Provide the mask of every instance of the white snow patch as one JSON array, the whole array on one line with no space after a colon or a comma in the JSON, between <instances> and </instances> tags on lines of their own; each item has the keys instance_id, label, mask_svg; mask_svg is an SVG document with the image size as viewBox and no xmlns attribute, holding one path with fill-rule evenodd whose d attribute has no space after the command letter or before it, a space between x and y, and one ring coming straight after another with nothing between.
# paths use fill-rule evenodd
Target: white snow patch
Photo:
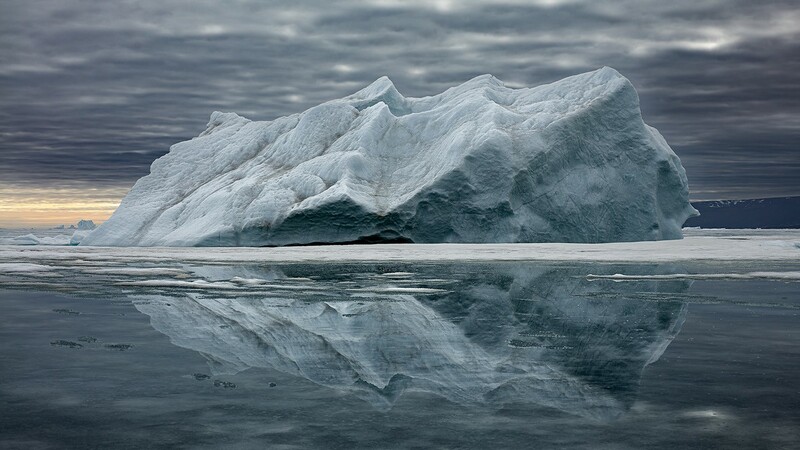
<instances>
[{"instance_id":1,"label":"white snow patch","mask_svg":"<svg viewBox=\"0 0 800 450\"><path fill-rule=\"evenodd\" d=\"M419 287L372 287L368 288L356 288L346 289L347 291L354 292L378 293L381 294L425 294L446 293L450 291L440 289Z\"/></svg>"},{"instance_id":2,"label":"white snow patch","mask_svg":"<svg viewBox=\"0 0 800 450\"><path fill-rule=\"evenodd\" d=\"M736 236L708 236L697 234L678 240L592 244L543 243L539 244L401 244L313 246L269 248L250 248L240 247L216 248L211 252L207 248L75 247L56 247L0 245L0 262L32 262L43 261L61 266L71 266L71 261L78 260L112 264L180 262L204 264L306 262L383 262L402 261L406 262L483 261L590 261L607 262L750 261L796 262L800 260L800 249L795 244L800 241L800 230L774 230L749 234L747 230L736 230Z\"/></svg>"},{"instance_id":3,"label":"white snow patch","mask_svg":"<svg viewBox=\"0 0 800 450\"><path fill-rule=\"evenodd\" d=\"M37 272L49 271L54 269L54 267L46 265L37 264L29 263L0 263L0 273L14 273Z\"/></svg>"},{"instance_id":4,"label":"white snow patch","mask_svg":"<svg viewBox=\"0 0 800 450\"><path fill-rule=\"evenodd\" d=\"M241 287L228 282L210 282L206 280L195 280L189 281L183 280L161 279L156 279L152 280L147 280L123 282L116 283L117 285L130 286L151 287L174 288L208 289L213 289L236 290L241 289Z\"/></svg>"},{"instance_id":5,"label":"white snow patch","mask_svg":"<svg viewBox=\"0 0 800 450\"><path fill-rule=\"evenodd\" d=\"M714 279L733 280L767 279L778 280L800 281L800 272L796 271L787 271L785 272L758 272L736 273L717 273L687 274L683 273L673 274L641 275L628 275L624 274L602 275L588 274L586 278L590 280L603 279L609 279L615 281L657 280L674 280L678 279L705 280L716 280Z\"/></svg>"},{"instance_id":6,"label":"white snow patch","mask_svg":"<svg viewBox=\"0 0 800 450\"><path fill-rule=\"evenodd\" d=\"M267 280L255 278L245 278L236 276L238 277L233 277L230 281L235 283L247 285L262 285L270 282Z\"/></svg>"},{"instance_id":7,"label":"white snow patch","mask_svg":"<svg viewBox=\"0 0 800 450\"><path fill-rule=\"evenodd\" d=\"M140 276L167 275L177 276L186 274L186 271L176 268L146 267L147 268L137 267L125 267L103 268L87 268L80 268L81 272L85 273L107 275Z\"/></svg>"}]
</instances>

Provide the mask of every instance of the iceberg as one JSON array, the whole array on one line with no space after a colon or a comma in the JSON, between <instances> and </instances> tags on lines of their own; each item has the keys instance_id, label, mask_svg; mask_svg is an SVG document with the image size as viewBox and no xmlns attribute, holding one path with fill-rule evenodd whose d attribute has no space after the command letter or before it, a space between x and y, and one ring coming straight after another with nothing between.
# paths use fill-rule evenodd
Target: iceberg
<instances>
[{"instance_id":1,"label":"iceberg","mask_svg":"<svg viewBox=\"0 0 800 450\"><path fill-rule=\"evenodd\" d=\"M77 224L77 230L84 231L90 231L95 229L96 228L96 224L92 220L88 220L82 219Z\"/></svg>"},{"instance_id":2,"label":"iceberg","mask_svg":"<svg viewBox=\"0 0 800 450\"><path fill-rule=\"evenodd\" d=\"M96 224L91 220L80 220L77 225L76 230L71 237L69 243L71 245L78 245L97 228Z\"/></svg>"},{"instance_id":3,"label":"iceberg","mask_svg":"<svg viewBox=\"0 0 800 450\"><path fill-rule=\"evenodd\" d=\"M5 243L7 242L13 245L70 245L70 241L71 237L68 235L61 234L54 236L39 236L29 233L29 234L18 236L10 239L6 239L1 243Z\"/></svg>"},{"instance_id":4,"label":"iceberg","mask_svg":"<svg viewBox=\"0 0 800 450\"><path fill-rule=\"evenodd\" d=\"M78 245L94 230L88 229L77 229L72 235L69 240L69 245Z\"/></svg>"},{"instance_id":5,"label":"iceberg","mask_svg":"<svg viewBox=\"0 0 800 450\"><path fill-rule=\"evenodd\" d=\"M37 234L31 233L10 237L0 236L0 245L20 245L33 246L37 245L50 246L62 246L77 245L96 228L96 224L91 220L80 220L77 225L73 224L68 227L64 225L60 225L49 229L32 229ZM55 234L56 231L72 231L72 235L59 233Z\"/></svg>"},{"instance_id":6,"label":"iceberg","mask_svg":"<svg viewBox=\"0 0 800 450\"><path fill-rule=\"evenodd\" d=\"M437 95L419 98L404 97L385 76L358 92L273 121L252 121L233 113L213 112L207 129L196 138L173 145L132 188L110 219L82 240L81 245L126 246L273 246L330 243L408 242L433 243L604 242L679 239L684 221L697 213L688 200L688 182L680 161L657 130L643 123L637 94L631 82L609 67L533 88L511 89L491 75L482 75Z\"/></svg>"}]
</instances>

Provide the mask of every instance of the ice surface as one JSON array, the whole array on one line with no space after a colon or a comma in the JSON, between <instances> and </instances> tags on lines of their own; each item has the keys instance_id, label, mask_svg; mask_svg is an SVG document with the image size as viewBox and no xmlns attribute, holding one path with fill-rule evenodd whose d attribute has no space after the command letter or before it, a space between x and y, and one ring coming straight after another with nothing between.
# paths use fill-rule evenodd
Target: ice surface
<instances>
[{"instance_id":1,"label":"ice surface","mask_svg":"<svg viewBox=\"0 0 800 450\"><path fill-rule=\"evenodd\" d=\"M82 230L77 228L72 235L61 234L52 236L42 236L32 233L18 236L11 238L4 238L0 239L0 244L23 245L37 245L58 246L77 245L93 230L89 229Z\"/></svg>"},{"instance_id":2,"label":"ice surface","mask_svg":"<svg viewBox=\"0 0 800 450\"><path fill-rule=\"evenodd\" d=\"M81 230L83 231L90 230L94 230L96 227L95 223L91 220L80 220L77 225L77 230Z\"/></svg>"},{"instance_id":3,"label":"ice surface","mask_svg":"<svg viewBox=\"0 0 800 450\"><path fill-rule=\"evenodd\" d=\"M9 243L16 245L69 245L71 237L68 235L44 236L38 236L32 233L11 238Z\"/></svg>"},{"instance_id":4,"label":"ice surface","mask_svg":"<svg viewBox=\"0 0 800 450\"><path fill-rule=\"evenodd\" d=\"M83 247L38 247L0 246L0 261L17 261L56 260L71 264L75 259L121 263L146 261L155 263L169 261L204 262L208 263L366 261L608 261L631 262L710 261L778 261L795 262L800 260L800 230L687 230L687 237L679 240L593 244L549 243L523 244L396 244L302 247L256 248L219 248L211 252L201 248Z\"/></svg>"},{"instance_id":5,"label":"ice surface","mask_svg":"<svg viewBox=\"0 0 800 450\"><path fill-rule=\"evenodd\" d=\"M45 265L29 263L0 263L0 274L7 273L15 273L36 272L49 271L53 267Z\"/></svg>"},{"instance_id":6,"label":"ice surface","mask_svg":"<svg viewBox=\"0 0 800 450\"><path fill-rule=\"evenodd\" d=\"M484 242L596 242L677 239L685 219L695 213L688 201L687 179L682 165L660 134L642 121L636 92L629 81L611 68L604 68L531 89L511 89L490 75L480 76L432 97L404 98L385 76L355 94L270 122L254 122L232 113L213 112L207 129L194 139L174 145L168 154L152 163L151 174L139 180L110 219L83 240L82 245L125 246L248 246L349 242L479 243Z\"/></svg>"},{"instance_id":7,"label":"ice surface","mask_svg":"<svg viewBox=\"0 0 800 450\"><path fill-rule=\"evenodd\" d=\"M362 398L381 411L390 408L404 395L427 392L460 404L490 406L539 405L578 415L603 419L616 416L633 406L642 370L660 357L682 325L686 302L720 302L720 298L692 295L687 291L693 279L750 280L772 280L779 284L797 279L800 230L728 234L694 229L685 240L603 244L498 244L396 245L209 249L189 248L40 247L0 246L0 284L7 289L44 289L109 299L130 298L173 343L202 353L215 377L255 368L269 368ZM563 261L619 261L623 264L570 264ZM724 261L703 265L693 262L702 259Z\"/></svg>"},{"instance_id":8,"label":"ice surface","mask_svg":"<svg viewBox=\"0 0 800 450\"><path fill-rule=\"evenodd\" d=\"M636 275L624 274L602 275L588 274L587 279L610 279L616 281L629 281L650 279L655 280L672 280L676 279L699 280L735 280L758 279L783 280L792 281L800 281L800 272L796 271L785 271L781 272L766 271L762 272L730 273L712 273L690 274L683 273L650 275Z\"/></svg>"}]
</instances>

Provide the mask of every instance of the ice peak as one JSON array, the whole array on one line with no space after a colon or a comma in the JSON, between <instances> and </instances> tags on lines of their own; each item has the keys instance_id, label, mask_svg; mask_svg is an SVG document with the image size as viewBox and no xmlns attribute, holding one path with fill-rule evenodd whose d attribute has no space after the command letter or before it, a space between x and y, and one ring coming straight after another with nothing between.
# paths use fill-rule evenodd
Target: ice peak
<instances>
[{"instance_id":1,"label":"ice peak","mask_svg":"<svg viewBox=\"0 0 800 450\"><path fill-rule=\"evenodd\" d=\"M234 123L241 122L248 122L249 120L232 112L226 112L214 111L211 115L205 131L199 136L204 136L209 134L222 127L226 127Z\"/></svg>"},{"instance_id":2,"label":"ice peak","mask_svg":"<svg viewBox=\"0 0 800 450\"><path fill-rule=\"evenodd\" d=\"M370 87L374 86L377 88L384 89L393 88L394 84L388 76L384 75L377 79L369 85Z\"/></svg>"},{"instance_id":3,"label":"ice peak","mask_svg":"<svg viewBox=\"0 0 800 450\"><path fill-rule=\"evenodd\" d=\"M390 77L384 75L380 77L366 87L351 95L350 97L366 99L378 97L388 92L395 92L399 94L393 82L388 78Z\"/></svg>"},{"instance_id":4,"label":"ice peak","mask_svg":"<svg viewBox=\"0 0 800 450\"><path fill-rule=\"evenodd\" d=\"M580 80L591 85L602 85L617 82L630 83L630 81L616 70L608 66L604 66L596 70L573 76L567 79Z\"/></svg>"},{"instance_id":5,"label":"ice peak","mask_svg":"<svg viewBox=\"0 0 800 450\"><path fill-rule=\"evenodd\" d=\"M590 73L596 74L598 76L606 79L619 78L626 78L616 70L608 66L604 66Z\"/></svg>"},{"instance_id":6,"label":"ice peak","mask_svg":"<svg viewBox=\"0 0 800 450\"><path fill-rule=\"evenodd\" d=\"M227 112L213 111L210 117L209 125L219 125L239 119L243 118L237 114L233 112Z\"/></svg>"},{"instance_id":7,"label":"ice peak","mask_svg":"<svg viewBox=\"0 0 800 450\"><path fill-rule=\"evenodd\" d=\"M407 100L396 88L392 81L386 76L382 76L366 87L345 99L353 101L352 105L359 110L362 110L379 103L384 103L395 116L407 115L410 111Z\"/></svg>"},{"instance_id":8,"label":"ice peak","mask_svg":"<svg viewBox=\"0 0 800 450\"><path fill-rule=\"evenodd\" d=\"M461 86L479 86L488 85L499 86L504 87L504 82L491 74L482 74L471 79L461 84Z\"/></svg>"}]
</instances>

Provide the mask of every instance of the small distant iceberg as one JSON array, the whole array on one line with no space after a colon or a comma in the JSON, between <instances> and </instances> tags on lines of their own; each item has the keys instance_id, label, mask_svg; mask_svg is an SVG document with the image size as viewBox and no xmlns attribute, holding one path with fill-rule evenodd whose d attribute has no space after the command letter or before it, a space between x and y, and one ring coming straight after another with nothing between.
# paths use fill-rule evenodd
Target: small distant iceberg
<instances>
[{"instance_id":1,"label":"small distant iceberg","mask_svg":"<svg viewBox=\"0 0 800 450\"><path fill-rule=\"evenodd\" d=\"M72 234L41 235L43 233L39 232L40 235L30 233L14 237L0 239L0 244L23 245L45 245L56 246L77 245L94 231L97 227L93 220L80 220L77 224L73 224L68 227L64 225L60 225L47 230L42 230L43 232L62 231L69 231L74 230Z\"/></svg>"},{"instance_id":2,"label":"small distant iceberg","mask_svg":"<svg viewBox=\"0 0 800 450\"><path fill-rule=\"evenodd\" d=\"M71 236L66 234L61 234L54 236L38 236L32 233L27 234L11 238L9 243L16 245L70 245L71 240Z\"/></svg>"},{"instance_id":3,"label":"small distant iceberg","mask_svg":"<svg viewBox=\"0 0 800 450\"><path fill-rule=\"evenodd\" d=\"M77 230L86 231L90 231L95 229L96 227L95 223L91 220L80 220L77 224Z\"/></svg>"}]
</instances>

